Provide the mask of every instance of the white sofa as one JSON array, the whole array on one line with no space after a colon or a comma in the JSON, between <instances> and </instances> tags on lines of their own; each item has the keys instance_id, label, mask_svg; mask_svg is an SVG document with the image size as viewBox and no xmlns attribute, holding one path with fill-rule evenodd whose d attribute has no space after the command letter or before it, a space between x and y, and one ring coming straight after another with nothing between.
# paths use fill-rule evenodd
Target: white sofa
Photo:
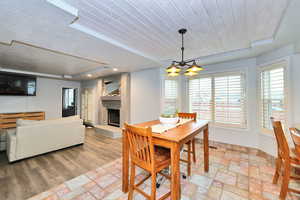
<instances>
[{"instance_id":1,"label":"white sofa","mask_svg":"<svg viewBox=\"0 0 300 200\"><path fill-rule=\"evenodd\" d=\"M16 131L8 133L7 144L7 155L10 162L53 151L68 147L75 145L84 143L85 135L85 128L81 119L77 116L58 119L38 121L28 120L17 120L17 126Z\"/></svg>"}]
</instances>

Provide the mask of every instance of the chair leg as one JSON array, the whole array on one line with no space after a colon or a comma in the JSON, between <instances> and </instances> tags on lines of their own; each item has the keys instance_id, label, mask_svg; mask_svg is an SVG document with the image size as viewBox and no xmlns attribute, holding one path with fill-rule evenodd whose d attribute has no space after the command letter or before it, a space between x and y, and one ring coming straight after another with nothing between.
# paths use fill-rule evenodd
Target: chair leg
<instances>
[{"instance_id":1,"label":"chair leg","mask_svg":"<svg viewBox=\"0 0 300 200\"><path fill-rule=\"evenodd\" d=\"M278 157L276 160L276 169L275 173L273 177L273 184L277 184L279 176L280 176L281 172L281 168L282 162L281 158Z\"/></svg>"},{"instance_id":2,"label":"chair leg","mask_svg":"<svg viewBox=\"0 0 300 200\"><path fill-rule=\"evenodd\" d=\"M151 195L150 200L155 200L156 198L156 179L157 175L156 172L153 172L151 178L152 179L151 186Z\"/></svg>"},{"instance_id":3,"label":"chair leg","mask_svg":"<svg viewBox=\"0 0 300 200\"><path fill-rule=\"evenodd\" d=\"M195 143L195 139L193 139L192 142L192 146L193 158L193 162L196 163L196 150Z\"/></svg>"},{"instance_id":4,"label":"chair leg","mask_svg":"<svg viewBox=\"0 0 300 200\"><path fill-rule=\"evenodd\" d=\"M133 198L134 187L135 177L135 164L133 163L131 163L131 170L130 181L129 192L128 196L128 200L132 200Z\"/></svg>"},{"instance_id":5,"label":"chair leg","mask_svg":"<svg viewBox=\"0 0 300 200\"><path fill-rule=\"evenodd\" d=\"M190 176L191 174L191 149L192 143L191 140L188 144L188 156L187 171L187 175Z\"/></svg>"},{"instance_id":6,"label":"chair leg","mask_svg":"<svg viewBox=\"0 0 300 200\"><path fill-rule=\"evenodd\" d=\"M290 163L285 161L284 164L284 172L282 184L280 194L280 200L285 200L287 195L289 183L290 177L290 169L291 171Z\"/></svg>"}]
</instances>

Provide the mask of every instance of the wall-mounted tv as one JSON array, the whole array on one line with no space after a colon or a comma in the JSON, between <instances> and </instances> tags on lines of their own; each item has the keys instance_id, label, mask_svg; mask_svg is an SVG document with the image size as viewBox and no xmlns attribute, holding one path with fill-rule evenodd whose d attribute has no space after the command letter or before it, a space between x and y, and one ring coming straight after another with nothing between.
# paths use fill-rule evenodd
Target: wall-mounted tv
<instances>
[{"instance_id":1,"label":"wall-mounted tv","mask_svg":"<svg viewBox=\"0 0 300 200\"><path fill-rule=\"evenodd\" d=\"M34 76L27 75L14 73L0 72L0 95L9 95L28 96L36 96L36 77Z\"/></svg>"}]
</instances>

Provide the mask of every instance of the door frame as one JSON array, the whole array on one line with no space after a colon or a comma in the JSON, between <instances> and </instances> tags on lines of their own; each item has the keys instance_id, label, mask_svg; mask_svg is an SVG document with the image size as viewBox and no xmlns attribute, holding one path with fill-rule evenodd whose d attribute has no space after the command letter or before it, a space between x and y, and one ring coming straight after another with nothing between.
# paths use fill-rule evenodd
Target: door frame
<instances>
[{"instance_id":1,"label":"door frame","mask_svg":"<svg viewBox=\"0 0 300 200\"><path fill-rule=\"evenodd\" d=\"M73 89L74 91L74 103L75 111L75 115L78 115L78 96L79 90L78 88L66 87L62 87L62 109L61 107L62 114L61 114L63 118L64 99L64 90L67 89Z\"/></svg>"}]
</instances>

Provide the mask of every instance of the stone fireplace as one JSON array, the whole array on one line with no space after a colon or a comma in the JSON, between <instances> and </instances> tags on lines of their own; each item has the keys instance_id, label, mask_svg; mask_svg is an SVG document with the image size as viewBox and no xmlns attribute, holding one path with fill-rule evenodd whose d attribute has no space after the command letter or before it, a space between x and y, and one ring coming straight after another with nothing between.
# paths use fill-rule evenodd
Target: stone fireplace
<instances>
[{"instance_id":1,"label":"stone fireplace","mask_svg":"<svg viewBox=\"0 0 300 200\"><path fill-rule=\"evenodd\" d=\"M99 91L101 95L99 99L99 125L95 126L97 132L107 136L115 138L117 137L121 137L121 128L123 127L124 123L129 121L129 113L130 109L129 108L130 103L129 83L129 73L125 73L117 76L107 77L102 78L98 85Z\"/></svg>"}]
</instances>

